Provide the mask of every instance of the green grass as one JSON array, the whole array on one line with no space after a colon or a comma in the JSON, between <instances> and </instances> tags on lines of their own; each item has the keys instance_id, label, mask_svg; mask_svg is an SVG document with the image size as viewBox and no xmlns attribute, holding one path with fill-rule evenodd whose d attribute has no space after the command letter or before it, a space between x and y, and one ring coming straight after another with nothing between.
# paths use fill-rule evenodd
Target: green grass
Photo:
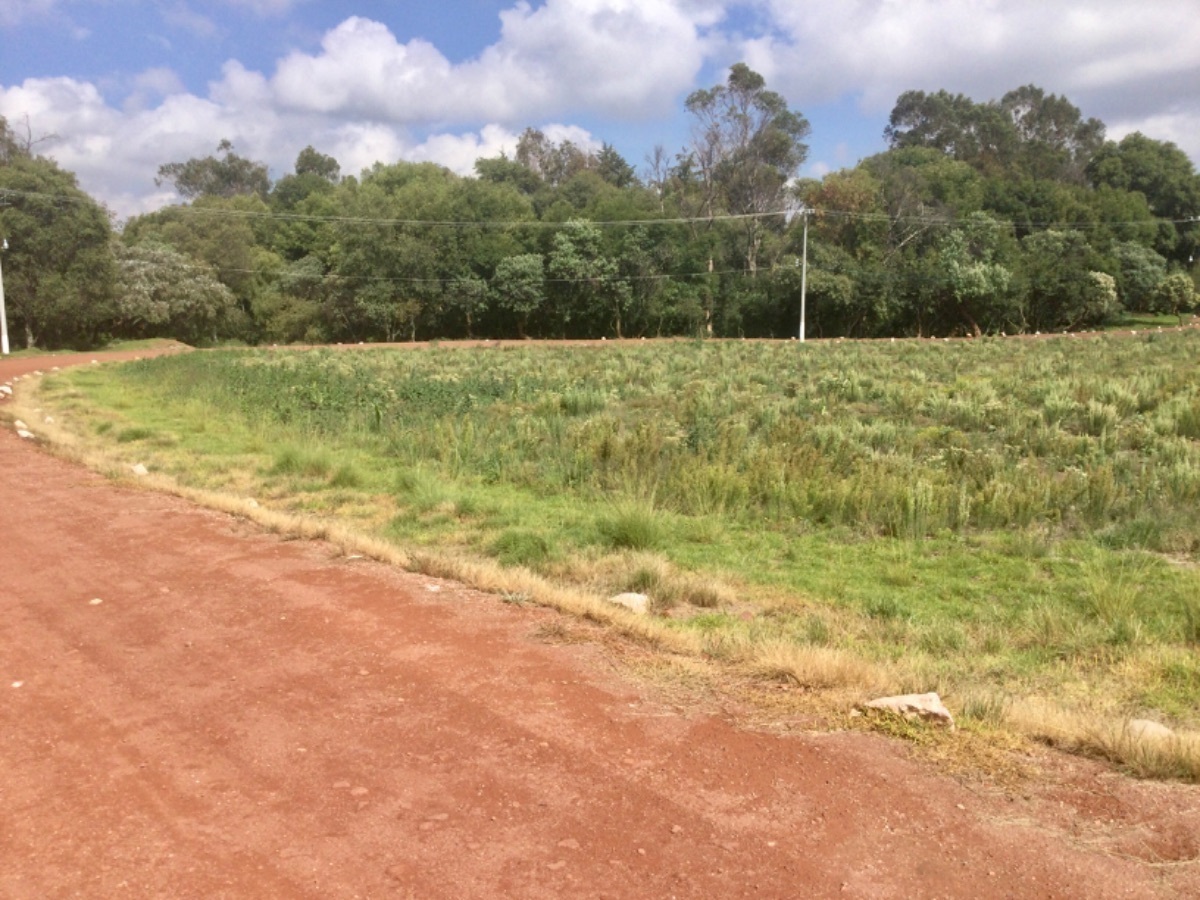
<instances>
[{"instance_id":1,"label":"green grass","mask_svg":"<svg viewBox=\"0 0 1200 900\"><path fill-rule=\"evenodd\" d=\"M1143 329L1148 330L1160 328L1177 328L1181 323L1181 317L1177 315L1167 314L1137 313L1127 313L1118 320L1107 327L1108 330ZM1182 324L1186 324L1195 319L1193 315L1185 312L1182 316Z\"/></svg>"},{"instance_id":2,"label":"green grass","mask_svg":"<svg viewBox=\"0 0 1200 900\"><path fill-rule=\"evenodd\" d=\"M1195 375L1200 333L1154 333L1136 337L1080 336L1042 341L823 343L678 342L592 349L541 347L495 350L212 352L64 373L45 384L46 397L95 441L130 443L147 464L194 485L264 498L277 506L343 519L409 548L434 548L529 570L598 593L636 590L651 594L656 610L678 610L663 626L700 634L712 657L735 656L749 644L770 649L765 668L819 681L822 665L866 679L845 654L888 670L893 687L943 691L987 724L1015 697L1045 696L1091 715L1158 716L1183 727L1200 726L1195 657L1200 637L1200 379Z\"/></svg>"},{"instance_id":3,"label":"green grass","mask_svg":"<svg viewBox=\"0 0 1200 900\"><path fill-rule=\"evenodd\" d=\"M156 349L164 347L184 346L179 342L172 339L153 338L149 339L114 341L102 347L82 350L65 349L47 350L40 348L27 349L22 347L12 346L10 355L16 358L69 355L93 352L125 352Z\"/></svg>"}]
</instances>

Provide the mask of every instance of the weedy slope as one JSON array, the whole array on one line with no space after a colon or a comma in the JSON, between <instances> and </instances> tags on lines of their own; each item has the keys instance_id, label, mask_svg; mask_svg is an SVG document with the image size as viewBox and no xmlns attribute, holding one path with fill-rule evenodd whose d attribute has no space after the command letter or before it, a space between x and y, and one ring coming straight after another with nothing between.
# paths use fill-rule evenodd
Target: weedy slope
<instances>
[{"instance_id":1,"label":"weedy slope","mask_svg":"<svg viewBox=\"0 0 1200 900\"><path fill-rule=\"evenodd\" d=\"M44 384L41 398L88 440L192 487L255 498L272 509L343 521L343 527L401 548L408 560L494 588L515 577L547 603L557 591L590 598L633 589L651 595L658 618L636 628L639 634L819 691L939 690L981 729L1007 723L1035 735L1124 761L1141 772L1200 778L1200 750L1185 736L1164 747L1162 765L1119 724L1142 716L1185 730L1200 727L1200 333L959 342L827 343L672 342L585 348L220 351L65 373Z\"/></svg>"}]
</instances>

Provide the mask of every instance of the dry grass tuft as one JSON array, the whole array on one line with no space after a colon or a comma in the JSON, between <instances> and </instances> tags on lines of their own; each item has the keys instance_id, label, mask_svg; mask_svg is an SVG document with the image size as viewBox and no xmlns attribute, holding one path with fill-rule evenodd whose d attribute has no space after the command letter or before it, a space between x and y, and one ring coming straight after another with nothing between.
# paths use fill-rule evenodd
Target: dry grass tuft
<instances>
[{"instance_id":1,"label":"dry grass tuft","mask_svg":"<svg viewBox=\"0 0 1200 900\"><path fill-rule=\"evenodd\" d=\"M548 570L551 575L581 585L600 596L609 596L627 591L647 594L651 599L651 608L659 614L682 604L705 609L729 608L738 598L738 591L720 578L682 571L660 554L646 551L626 550L588 557L581 556L559 562Z\"/></svg>"},{"instance_id":2,"label":"dry grass tuft","mask_svg":"<svg viewBox=\"0 0 1200 900\"><path fill-rule=\"evenodd\" d=\"M836 648L799 645L779 640L769 640L749 646L749 668L760 677L786 680L809 689L831 689L848 688L866 690L883 686L887 681L884 672L878 667L860 657Z\"/></svg>"},{"instance_id":3,"label":"dry grass tuft","mask_svg":"<svg viewBox=\"0 0 1200 900\"><path fill-rule=\"evenodd\" d=\"M1042 701L1015 704L1007 711L1006 724L1029 736L1066 750L1107 760L1140 777L1180 780L1194 782L1200 781L1200 734L1184 732L1160 733L1135 727L1130 720L1101 720Z\"/></svg>"}]
</instances>

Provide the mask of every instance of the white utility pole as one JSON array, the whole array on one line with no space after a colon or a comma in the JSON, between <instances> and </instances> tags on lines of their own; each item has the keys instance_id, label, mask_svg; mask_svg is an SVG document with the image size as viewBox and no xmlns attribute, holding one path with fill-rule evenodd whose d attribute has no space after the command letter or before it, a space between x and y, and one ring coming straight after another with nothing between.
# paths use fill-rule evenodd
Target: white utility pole
<instances>
[{"instance_id":1,"label":"white utility pole","mask_svg":"<svg viewBox=\"0 0 1200 900\"><path fill-rule=\"evenodd\" d=\"M807 259L807 243L809 212L807 206L803 209L804 223L802 249L802 273L800 319L799 328L799 341L803 343L805 339L806 299Z\"/></svg>"},{"instance_id":2,"label":"white utility pole","mask_svg":"<svg viewBox=\"0 0 1200 900\"><path fill-rule=\"evenodd\" d=\"M0 263L0 356L9 355L10 350L8 336L3 282L2 262ZM0 246L0 257L2 257L2 251L8 250L8 244L6 238Z\"/></svg>"}]
</instances>

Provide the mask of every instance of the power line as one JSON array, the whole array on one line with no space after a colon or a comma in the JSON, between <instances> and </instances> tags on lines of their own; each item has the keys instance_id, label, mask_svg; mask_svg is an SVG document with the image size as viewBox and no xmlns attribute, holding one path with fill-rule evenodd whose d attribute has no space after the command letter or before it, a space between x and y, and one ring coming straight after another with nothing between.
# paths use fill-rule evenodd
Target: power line
<instances>
[{"instance_id":1,"label":"power line","mask_svg":"<svg viewBox=\"0 0 1200 900\"><path fill-rule=\"evenodd\" d=\"M294 213L267 210L261 211L189 205L172 205L144 215L155 215L165 212L176 214L195 215L254 220L307 222L380 226L471 228L566 228L576 221L599 227L625 227L688 224L703 224L720 221L742 221L793 216L796 210L781 210L740 214L612 220L581 219L564 221L524 220L459 220L413 219L358 216L340 216ZM39 192L0 189L0 196L9 195L26 198L75 203L92 202L91 198Z\"/></svg>"},{"instance_id":2,"label":"power line","mask_svg":"<svg viewBox=\"0 0 1200 900\"><path fill-rule=\"evenodd\" d=\"M298 222L375 226L516 229L525 228L558 229L570 227L575 220L597 227L622 227L688 225L781 218L790 219L801 214L800 210L791 208L752 213L609 220L582 219L563 221L523 220L448 220L306 214L266 210L260 211L189 205L171 205L146 215L165 213L263 221ZM864 222L920 224L945 227L964 227L964 220L934 215L893 215L881 212L865 212L808 207L808 213L815 218L830 218ZM1164 224L1183 225L1199 222L1197 216L1172 219L1155 217L1150 219L1118 221L1017 221L997 219L995 224L1034 229L1065 228L1075 230L1093 228L1140 227ZM90 197L6 189L0 189L0 195L72 203L94 202Z\"/></svg>"},{"instance_id":3,"label":"power line","mask_svg":"<svg viewBox=\"0 0 1200 900\"><path fill-rule=\"evenodd\" d=\"M540 281L544 284L609 284L627 282L655 282L714 277L747 276L751 274L743 269L726 269L711 271L662 273L647 275L617 275L568 279L564 278L543 277ZM396 276L350 275L333 272L324 272L311 276L311 281L330 281L400 283L419 285L456 285L464 281L475 280L489 285L495 280L480 278L470 279L463 276L429 278ZM250 268L228 267L211 264L183 264L159 263L137 260L135 265L155 269L180 268L191 271L224 274L237 274L281 278L289 275L286 267L276 268ZM294 275L299 280L304 280L304 276Z\"/></svg>"}]
</instances>

